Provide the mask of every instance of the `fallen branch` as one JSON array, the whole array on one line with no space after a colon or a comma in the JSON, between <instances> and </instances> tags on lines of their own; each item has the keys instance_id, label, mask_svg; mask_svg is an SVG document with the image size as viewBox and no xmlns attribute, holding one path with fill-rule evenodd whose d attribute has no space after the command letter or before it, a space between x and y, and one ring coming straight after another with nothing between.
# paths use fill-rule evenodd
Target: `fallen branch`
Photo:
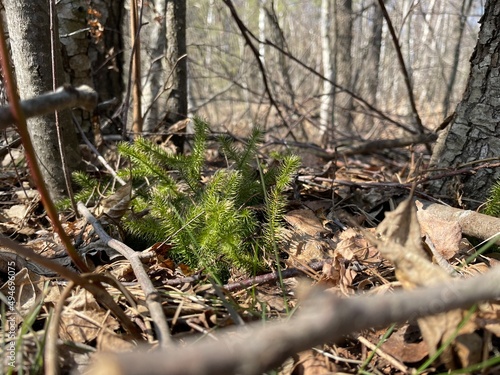
<instances>
[{"instance_id":1,"label":"fallen branch","mask_svg":"<svg viewBox=\"0 0 500 375\"><path fill-rule=\"evenodd\" d=\"M302 311L295 317L285 322L265 324L261 322L245 326L236 333L220 334L217 342L207 340L167 351L122 353L118 354L106 353L99 355L90 373L112 375L167 374L171 375L250 374L260 374L281 364L290 356L319 344L337 341L347 334L377 326L385 326L394 322L402 322L459 308L466 308L477 302L492 300L500 297L500 270L497 266L486 274L471 278L444 282L438 285L414 290L410 292L398 291L392 294L346 298L342 299L327 293L315 293L314 297L304 302Z\"/></svg>"},{"instance_id":2,"label":"fallen branch","mask_svg":"<svg viewBox=\"0 0 500 375\"><path fill-rule=\"evenodd\" d=\"M406 137L395 139L378 140L361 142L357 144L341 146L336 148L334 152L330 152L319 146L308 143L278 140L267 143L267 145L276 144L307 149L310 153L325 160L334 160L340 155L350 156L354 155L379 153L381 150L388 149L400 148L418 144L428 144L434 142L437 138L437 133L423 133L425 134L411 135Z\"/></svg>"},{"instance_id":3,"label":"fallen branch","mask_svg":"<svg viewBox=\"0 0 500 375\"><path fill-rule=\"evenodd\" d=\"M442 220L458 222L464 234L484 240L488 240L499 234L500 234L500 219L498 218L483 214L470 210L463 210L440 204L434 203L424 200L420 199L416 200L418 211L422 210L432 214L433 215ZM500 238L495 242L500 245Z\"/></svg>"},{"instance_id":4,"label":"fallen branch","mask_svg":"<svg viewBox=\"0 0 500 375\"><path fill-rule=\"evenodd\" d=\"M0 245L12 250L21 257L29 259L29 261L34 262L53 271L60 276L73 283L82 287L89 291L99 303L107 307L120 321L125 329L131 333L137 341L142 341L141 333L129 318L117 304L106 290L101 284L89 282L86 278L81 276L77 273L51 260L36 253L29 248L20 244L1 234L0 235Z\"/></svg>"},{"instance_id":5,"label":"fallen branch","mask_svg":"<svg viewBox=\"0 0 500 375\"><path fill-rule=\"evenodd\" d=\"M81 201L77 206L80 213L93 227L96 233L102 241L125 257L129 262L145 295L145 300L155 327L155 331L161 347L165 348L171 343L171 339L166 317L159 299L159 293L152 283L145 270L139 257L139 253L122 243L110 237L105 231L97 219L89 211Z\"/></svg>"},{"instance_id":6,"label":"fallen branch","mask_svg":"<svg viewBox=\"0 0 500 375\"><path fill-rule=\"evenodd\" d=\"M96 107L98 99L98 95L93 89L88 86L84 85L78 87L74 87L69 85L64 85L54 92L46 93L34 98L20 101L20 106L26 118L45 115L52 114L56 111L76 107L82 108L88 111L92 111ZM4 130L10 125L14 124L16 121L11 111L10 106L0 107L0 130Z\"/></svg>"},{"instance_id":7,"label":"fallen branch","mask_svg":"<svg viewBox=\"0 0 500 375\"><path fill-rule=\"evenodd\" d=\"M274 282L280 279L280 274L281 272L281 278L283 279L306 275L312 271L318 271L322 269L326 261L318 261L312 263L308 265L295 268L289 268L280 272L276 272L269 273L253 277L253 278L242 280L224 285L223 288L227 291L234 292L255 285L259 285L267 283Z\"/></svg>"}]
</instances>

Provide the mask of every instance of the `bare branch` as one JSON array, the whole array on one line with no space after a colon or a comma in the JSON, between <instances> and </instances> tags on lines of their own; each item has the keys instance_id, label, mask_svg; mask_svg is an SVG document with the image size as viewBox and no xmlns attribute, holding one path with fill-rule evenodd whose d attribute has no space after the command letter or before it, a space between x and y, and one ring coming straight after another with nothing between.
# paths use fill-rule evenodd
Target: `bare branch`
<instances>
[{"instance_id":1,"label":"bare branch","mask_svg":"<svg viewBox=\"0 0 500 375\"><path fill-rule=\"evenodd\" d=\"M28 247L24 246L1 234L0 235L0 246L5 247L14 251L19 256L30 261L38 264L53 271L62 277L84 288L94 295L97 301L111 310L114 314L121 322L126 330L131 333L135 340L142 341L141 333L138 329L105 289L101 284L88 282L87 278L81 276L77 273L47 258L36 253Z\"/></svg>"},{"instance_id":2,"label":"bare branch","mask_svg":"<svg viewBox=\"0 0 500 375\"><path fill-rule=\"evenodd\" d=\"M242 35L253 54L262 76L263 83L271 104L276 110L279 116L283 122L289 129L289 133L295 141L296 140L294 135L290 128L288 123L282 113L277 103L272 94L271 89L268 82L266 71L259 54L258 50L252 42L251 38L258 40L252 32L246 27L241 19L238 14L231 0L223 0L223 1L229 9L233 18L237 25Z\"/></svg>"},{"instance_id":3,"label":"bare branch","mask_svg":"<svg viewBox=\"0 0 500 375\"><path fill-rule=\"evenodd\" d=\"M415 134L419 133L410 127L393 119L357 94L350 90L338 84L317 71L313 68L309 66L293 55L281 48L272 42L266 39L264 43L269 46L275 49L289 58L300 66L321 79L328 82L337 89L341 92L343 92L350 96L356 101L364 106L374 113L381 119L385 120L410 133Z\"/></svg>"},{"instance_id":4,"label":"bare branch","mask_svg":"<svg viewBox=\"0 0 500 375\"><path fill-rule=\"evenodd\" d=\"M412 86L411 82L401 50L398 38L395 31L391 20L386 8L383 0L378 0L379 5L381 9L383 16L386 21L396 52L405 83L408 92L408 96L413 114L414 119L419 133L423 133L427 130L423 124L417 109Z\"/></svg>"},{"instance_id":5,"label":"bare branch","mask_svg":"<svg viewBox=\"0 0 500 375\"><path fill-rule=\"evenodd\" d=\"M96 218L88 210L83 203L79 202L78 207L79 211L93 227L98 236L112 248L117 251L129 261L136 277L144 292L147 305L152 319L155 325L155 329L160 345L164 348L171 343L169 330L166 318L159 298L159 294L157 290L153 285L144 268L138 255L139 254L124 244L110 237L104 230Z\"/></svg>"},{"instance_id":6,"label":"bare branch","mask_svg":"<svg viewBox=\"0 0 500 375\"><path fill-rule=\"evenodd\" d=\"M57 111L69 108L77 107L82 108L88 111L92 111L96 107L98 99L98 95L93 89L88 86L84 85L78 87L74 87L69 85L65 85L53 92L47 93L34 98L21 101L20 104L22 110L27 118L51 114ZM0 107L0 130L4 130L10 125L14 124L15 120L12 114L10 107Z\"/></svg>"},{"instance_id":7,"label":"bare branch","mask_svg":"<svg viewBox=\"0 0 500 375\"><path fill-rule=\"evenodd\" d=\"M234 374L260 374L281 364L291 355L322 343L339 341L346 334L377 326L384 326L394 322L402 322L459 308L465 308L482 301L492 300L500 297L500 271L498 267L483 275L467 279L444 282L437 286L422 288L409 292L398 291L394 293L380 296L366 296L342 299L327 293L315 293L314 297L304 302L302 311L295 318L278 323L263 324L259 322L237 331L239 335L234 332L220 335L217 342L207 340L168 351L140 352L117 354L102 354L90 372L94 374L118 374L125 375L154 374L185 375Z\"/></svg>"}]
</instances>

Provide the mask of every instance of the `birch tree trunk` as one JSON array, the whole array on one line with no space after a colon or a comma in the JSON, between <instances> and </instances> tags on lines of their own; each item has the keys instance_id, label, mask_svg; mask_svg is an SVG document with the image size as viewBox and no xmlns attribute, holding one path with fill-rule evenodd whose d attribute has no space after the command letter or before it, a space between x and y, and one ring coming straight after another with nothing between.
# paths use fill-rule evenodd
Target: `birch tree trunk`
<instances>
[{"instance_id":1,"label":"birch tree trunk","mask_svg":"<svg viewBox=\"0 0 500 375\"><path fill-rule=\"evenodd\" d=\"M500 151L500 86L500 2L493 0L487 0L485 8L485 13L480 21L481 27L476 47L471 59L471 70L464 95L456 110L456 115L449 127L442 132L433 151L431 164L437 168L460 167L470 162L478 163L484 159L493 158L497 159ZM434 193L456 198L464 198L464 203L473 209L486 200L493 184L500 179L500 168L486 168L478 170L475 174L437 181L430 188Z\"/></svg>"},{"instance_id":2,"label":"birch tree trunk","mask_svg":"<svg viewBox=\"0 0 500 375\"><path fill-rule=\"evenodd\" d=\"M259 38L262 43L259 43L259 55L263 65L265 66L266 60L266 55L265 57L266 51L265 44L262 42L265 41L266 35L266 0L259 0L259 15L258 22L259 34Z\"/></svg>"},{"instance_id":3,"label":"birch tree trunk","mask_svg":"<svg viewBox=\"0 0 500 375\"><path fill-rule=\"evenodd\" d=\"M331 0L322 0L321 5L320 27L321 29L321 41L322 57L323 73L326 78L332 81L335 79L333 61L334 54L333 54L331 38L331 20L332 16L331 7ZM320 124L319 135L323 138L332 132L332 118L333 102L334 88L331 82L324 80L323 85L320 106ZM325 143L328 143L329 139L324 139Z\"/></svg>"},{"instance_id":4,"label":"birch tree trunk","mask_svg":"<svg viewBox=\"0 0 500 375\"><path fill-rule=\"evenodd\" d=\"M20 97L24 99L36 96L47 91L52 91L51 46L51 39L49 9L49 3L45 0L11 0L3 2L10 35L12 57L15 67L16 76ZM40 165L42 173L50 193L55 200L65 196L66 187L63 174L54 115L28 119L28 128ZM80 165L81 161L75 129L68 111L59 112L59 124L63 135L62 143L66 157L67 166L70 171L77 169ZM57 37L55 41L55 57L57 81L60 86L65 81L62 69L62 61Z\"/></svg>"}]
</instances>

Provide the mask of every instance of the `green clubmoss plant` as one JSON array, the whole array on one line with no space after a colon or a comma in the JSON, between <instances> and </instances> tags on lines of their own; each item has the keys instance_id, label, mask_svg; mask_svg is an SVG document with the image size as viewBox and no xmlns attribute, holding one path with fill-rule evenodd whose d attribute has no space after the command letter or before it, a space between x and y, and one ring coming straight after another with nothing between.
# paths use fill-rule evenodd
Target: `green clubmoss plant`
<instances>
[{"instance_id":1,"label":"green clubmoss plant","mask_svg":"<svg viewBox=\"0 0 500 375\"><path fill-rule=\"evenodd\" d=\"M133 144L123 142L118 148L120 153L131 160L131 168L119 172L125 177L130 175L139 184L147 183L147 189L138 189L133 204L133 212L148 211L147 215L138 219L132 215L125 219L125 227L131 233L151 241L167 241L173 245L170 255L177 261L184 263L195 269L204 269L219 281L227 279L232 268L254 274L264 269L266 249L272 249L281 224L281 217L287 202L283 193L290 184L300 162L298 157L290 155L274 158L268 164L258 161L258 145L263 135L258 129L254 130L245 147L239 149L229 137L220 138L221 148L228 163L228 168L219 170L207 180L202 179L208 131L208 125L200 119L194 119L195 133L191 153L187 155L174 155L148 140L139 137Z\"/></svg>"},{"instance_id":2,"label":"green clubmoss plant","mask_svg":"<svg viewBox=\"0 0 500 375\"><path fill-rule=\"evenodd\" d=\"M485 214L496 217L500 217L500 181L495 183L491 189L489 198L486 203L484 211Z\"/></svg>"}]
</instances>

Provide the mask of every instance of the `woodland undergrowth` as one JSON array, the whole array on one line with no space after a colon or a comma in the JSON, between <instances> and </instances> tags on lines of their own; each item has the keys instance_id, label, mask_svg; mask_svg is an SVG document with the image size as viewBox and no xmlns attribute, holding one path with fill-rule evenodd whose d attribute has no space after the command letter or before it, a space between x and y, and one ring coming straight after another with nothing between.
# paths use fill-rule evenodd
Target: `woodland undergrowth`
<instances>
[{"instance_id":1,"label":"woodland undergrowth","mask_svg":"<svg viewBox=\"0 0 500 375\"><path fill-rule=\"evenodd\" d=\"M188 154L176 154L145 138L138 138L133 143L123 142L118 146L119 154L130 161L129 165L118 171L118 175L124 179L129 179L133 188L130 214L126 214L122 220L123 226L128 233L149 243L164 242L172 246L170 254L175 261L185 264L194 270L203 270L220 282L227 281L231 271L253 275L263 272L276 257L276 241L280 231L282 219L287 200L283 193L289 187L300 164L300 158L291 154L284 155L274 154L266 160L259 157L258 148L263 134L258 128L254 129L244 147L238 147L229 136L219 137L218 143L227 164L226 168L219 169L210 176L204 174L207 143L208 124L199 118L194 118L195 130L191 150ZM96 191L104 192L102 186L113 186L109 181L97 181L81 171L73 176L82 189L75 198L82 201L88 201ZM105 195L112 195L112 188L104 190Z\"/></svg>"}]
</instances>

